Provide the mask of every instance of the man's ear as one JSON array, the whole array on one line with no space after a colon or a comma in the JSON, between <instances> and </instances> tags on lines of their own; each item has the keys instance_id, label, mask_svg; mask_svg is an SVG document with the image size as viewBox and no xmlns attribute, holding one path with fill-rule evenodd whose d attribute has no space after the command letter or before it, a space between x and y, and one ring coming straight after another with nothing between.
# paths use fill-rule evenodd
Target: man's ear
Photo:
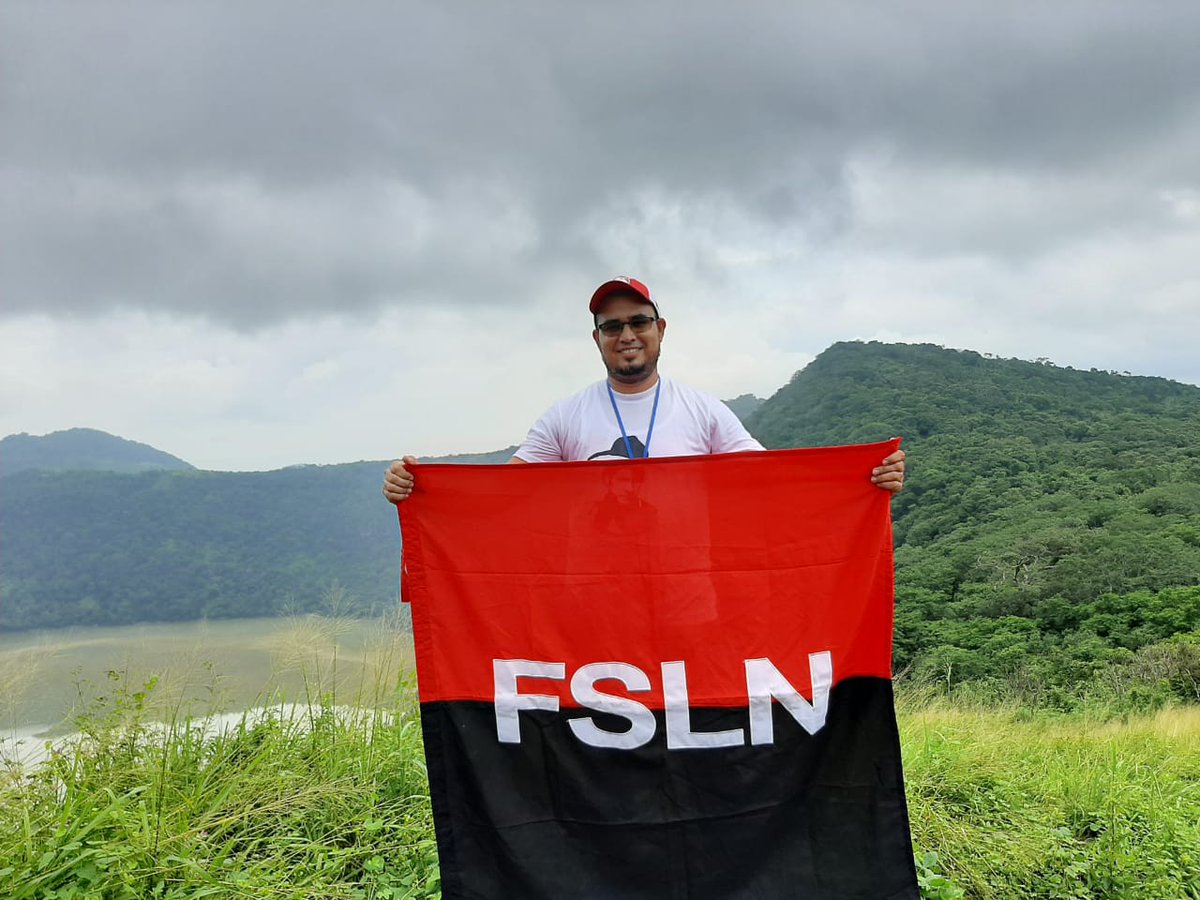
<instances>
[{"instance_id":1,"label":"man's ear","mask_svg":"<svg viewBox=\"0 0 1200 900\"><path fill-rule=\"evenodd\" d=\"M656 323L658 327L658 331L660 340L661 340L665 333L667 322L666 320L660 317Z\"/></svg>"},{"instance_id":2,"label":"man's ear","mask_svg":"<svg viewBox=\"0 0 1200 900\"><path fill-rule=\"evenodd\" d=\"M599 333L598 329L594 328L592 332L593 340L599 350L600 347L600 342Z\"/></svg>"}]
</instances>

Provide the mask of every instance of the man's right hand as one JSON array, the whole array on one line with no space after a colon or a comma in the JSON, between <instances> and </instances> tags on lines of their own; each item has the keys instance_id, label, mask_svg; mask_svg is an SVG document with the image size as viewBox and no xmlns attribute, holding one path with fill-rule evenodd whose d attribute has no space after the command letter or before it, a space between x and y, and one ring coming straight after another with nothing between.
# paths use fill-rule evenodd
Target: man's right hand
<instances>
[{"instance_id":1,"label":"man's right hand","mask_svg":"<svg viewBox=\"0 0 1200 900\"><path fill-rule=\"evenodd\" d=\"M397 504L408 498L412 492L413 484L413 475L407 471L406 465L418 462L416 458L411 456L405 456L400 460L394 461L386 472L383 487L383 495L390 502Z\"/></svg>"}]
</instances>

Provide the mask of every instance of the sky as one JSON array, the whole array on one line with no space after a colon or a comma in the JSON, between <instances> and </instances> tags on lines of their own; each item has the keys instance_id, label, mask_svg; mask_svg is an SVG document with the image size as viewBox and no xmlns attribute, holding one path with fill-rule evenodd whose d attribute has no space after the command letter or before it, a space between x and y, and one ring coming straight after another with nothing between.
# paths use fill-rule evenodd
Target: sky
<instances>
[{"instance_id":1,"label":"sky","mask_svg":"<svg viewBox=\"0 0 1200 900\"><path fill-rule=\"evenodd\" d=\"M1200 5L1189 0L1016 2L556 2L73 2L0 0L0 435L90 426L158 447L203 468L236 470L491 450L517 443L549 404L604 376L585 305L596 285L619 273L645 280L668 322L660 371L721 397L770 396L833 341L917 342L1200 383Z\"/></svg>"}]
</instances>

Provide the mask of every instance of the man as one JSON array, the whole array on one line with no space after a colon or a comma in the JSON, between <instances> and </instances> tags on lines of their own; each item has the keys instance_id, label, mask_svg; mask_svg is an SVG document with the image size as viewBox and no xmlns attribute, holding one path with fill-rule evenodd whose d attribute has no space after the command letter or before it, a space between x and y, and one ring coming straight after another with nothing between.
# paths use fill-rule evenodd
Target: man
<instances>
[{"instance_id":1,"label":"man","mask_svg":"<svg viewBox=\"0 0 1200 900\"><path fill-rule=\"evenodd\" d=\"M608 373L607 378L554 405L535 423L510 462L517 463L699 455L765 449L746 430L728 407L708 394L659 376L657 366L667 324L644 282L621 275L599 286L589 304L594 326L592 336ZM417 460L408 456L393 463L384 476L383 494L392 503L400 503L412 493L413 477L406 467ZM905 451L897 450L872 470L870 478L879 488L895 493L903 488Z\"/></svg>"}]
</instances>

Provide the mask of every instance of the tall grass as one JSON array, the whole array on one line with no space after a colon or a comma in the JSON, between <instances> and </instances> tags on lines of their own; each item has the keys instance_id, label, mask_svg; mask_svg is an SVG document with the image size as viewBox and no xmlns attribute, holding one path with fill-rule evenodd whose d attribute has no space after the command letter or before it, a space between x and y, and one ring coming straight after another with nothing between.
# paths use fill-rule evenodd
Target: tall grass
<instances>
[{"instance_id":1,"label":"tall grass","mask_svg":"<svg viewBox=\"0 0 1200 900\"><path fill-rule=\"evenodd\" d=\"M10 900L53 898L419 898L440 896L418 714L403 641L387 631L356 663L363 675L355 690L339 696L336 620L319 623L300 621L280 641L280 665L302 667L306 694L295 705L274 697L274 704L243 715L228 727L215 728L208 715L194 715L156 679L130 685L118 671L77 720L80 733L64 745L56 745L42 765L0 773L0 896Z\"/></svg>"},{"instance_id":2,"label":"tall grass","mask_svg":"<svg viewBox=\"0 0 1200 900\"><path fill-rule=\"evenodd\" d=\"M16 721L25 696L38 679L41 671L44 657L34 648L27 648L17 652L0 655L0 720Z\"/></svg>"},{"instance_id":3,"label":"tall grass","mask_svg":"<svg viewBox=\"0 0 1200 900\"><path fill-rule=\"evenodd\" d=\"M972 898L1129 898L1133 900L1200 898L1200 707L1174 707L1151 714L1113 718L1038 714L1019 709L974 708L927 702L901 710L900 725L914 842L920 848L936 851L940 871Z\"/></svg>"},{"instance_id":4,"label":"tall grass","mask_svg":"<svg viewBox=\"0 0 1200 900\"><path fill-rule=\"evenodd\" d=\"M276 667L302 673L303 696L272 698L272 704L221 729L190 709L164 680L132 681L115 671L76 721L81 733L39 767L0 769L0 897L21 900L48 898L433 898L441 895L407 638L389 628L351 660L337 642L339 622L298 619L276 642ZM1178 707L1140 716L1051 715L905 694L900 698L900 724L912 824L925 898L1200 898L1200 707Z\"/></svg>"}]
</instances>

